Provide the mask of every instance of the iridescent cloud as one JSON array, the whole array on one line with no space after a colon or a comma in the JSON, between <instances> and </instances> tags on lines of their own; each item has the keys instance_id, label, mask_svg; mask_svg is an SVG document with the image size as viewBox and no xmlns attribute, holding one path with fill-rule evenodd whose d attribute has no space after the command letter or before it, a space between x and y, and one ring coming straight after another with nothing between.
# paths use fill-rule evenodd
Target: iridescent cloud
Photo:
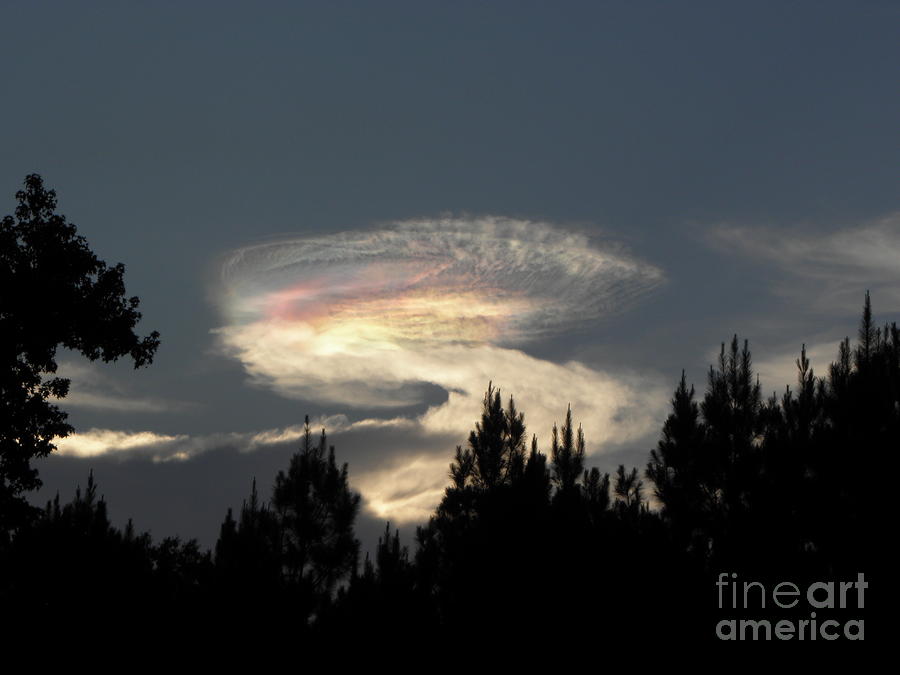
<instances>
[{"instance_id":1,"label":"iridescent cloud","mask_svg":"<svg viewBox=\"0 0 900 675\"><path fill-rule=\"evenodd\" d=\"M558 364L525 353L530 344L565 334L621 311L665 280L660 269L629 256L622 248L542 223L496 218L409 221L380 229L291 239L242 248L227 259L223 269L222 309L227 324L216 330L223 351L239 360L253 381L289 397L356 408L387 409L422 403L422 384L438 385L449 398L414 419L380 420L380 424L414 424L428 433L465 435L478 416L483 392L491 379L514 395L531 431L546 439L553 424L564 416L567 403L584 423L589 453L640 438L656 425L668 391L647 375L609 375L574 361ZM403 512L420 514L446 473L447 459L421 455L409 466L355 476L372 510L382 516L403 520ZM408 489L387 489L387 482L401 479ZM393 466L393 458L385 456L385 466Z\"/></svg>"}]
</instances>

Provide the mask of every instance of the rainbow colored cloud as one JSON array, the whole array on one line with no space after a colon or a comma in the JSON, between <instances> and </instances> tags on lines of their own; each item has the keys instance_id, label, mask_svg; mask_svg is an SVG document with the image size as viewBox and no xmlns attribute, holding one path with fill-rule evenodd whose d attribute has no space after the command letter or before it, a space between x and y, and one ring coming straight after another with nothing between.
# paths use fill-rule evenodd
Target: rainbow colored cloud
<instances>
[{"instance_id":1,"label":"rainbow colored cloud","mask_svg":"<svg viewBox=\"0 0 900 675\"><path fill-rule=\"evenodd\" d=\"M491 379L513 394L533 432L546 439L554 422L564 415L567 402L584 425L589 453L638 438L653 426L667 394L644 374L607 374L574 361L560 364L536 358L523 351L531 344L565 335L623 310L664 281L662 270L632 257L612 243L599 244L580 233L566 231L544 223L499 218L447 219L401 223L379 229L282 240L239 249L225 261L222 274L222 310L227 324L216 330L223 351L241 362L252 381L291 398L334 404L342 408L387 409L423 404L423 385L436 385L447 392L447 400L412 418L394 418L434 434L458 434L461 442L479 414L483 392ZM373 511L399 519L380 482L372 476L356 476ZM433 467L437 483L443 480L447 464L431 455L408 458L408 464ZM406 475L397 467L389 476Z\"/></svg>"}]
</instances>

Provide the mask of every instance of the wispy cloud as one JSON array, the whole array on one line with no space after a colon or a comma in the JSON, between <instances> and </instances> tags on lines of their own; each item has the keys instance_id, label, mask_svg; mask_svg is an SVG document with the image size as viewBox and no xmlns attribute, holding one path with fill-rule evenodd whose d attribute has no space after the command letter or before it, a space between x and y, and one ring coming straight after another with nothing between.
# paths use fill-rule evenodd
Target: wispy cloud
<instances>
[{"instance_id":1,"label":"wispy cloud","mask_svg":"<svg viewBox=\"0 0 900 675\"><path fill-rule=\"evenodd\" d=\"M63 403L65 407L99 410L116 413L152 413L175 412L190 408L193 404L185 402L137 395L130 391L119 382L103 373L94 364L64 361L59 364L57 375L71 380L70 390Z\"/></svg>"},{"instance_id":2,"label":"wispy cloud","mask_svg":"<svg viewBox=\"0 0 900 675\"><path fill-rule=\"evenodd\" d=\"M60 455L85 458L113 454L141 452L152 454L159 457L178 456L184 443L191 439L186 435L166 435L148 431L140 431L136 432L94 428L55 440Z\"/></svg>"},{"instance_id":3,"label":"wispy cloud","mask_svg":"<svg viewBox=\"0 0 900 675\"><path fill-rule=\"evenodd\" d=\"M316 444L321 430L327 430L329 444L337 444L341 458L354 453L360 461L350 472L352 488L363 492L365 509L375 516L403 523L425 520L439 500L446 485L453 444L451 439L437 435L421 434L415 421L405 418L386 420L367 419L352 424L343 414L310 420ZM299 447L305 434L302 424L287 427L256 431L191 435L185 434L170 435L147 431L133 431L92 428L56 440L59 455L83 459L114 457L123 461L142 459L157 462L186 462L204 453L226 450L248 453L278 446ZM361 448L379 452L377 458L364 458ZM395 454L384 454L384 448L396 445ZM397 443L398 438L405 435L407 443ZM372 441L383 446L372 447Z\"/></svg>"},{"instance_id":4,"label":"wispy cloud","mask_svg":"<svg viewBox=\"0 0 900 675\"><path fill-rule=\"evenodd\" d=\"M304 435L304 425L293 425L288 427L246 432L225 432L205 434L165 434L144 430L139 431L92 428L84 431L77 431L64 438L56 438L55 443L61 456L92 457L106 455L116 455L124 458L137 456L148 457L155 461L183 461L212 450L229 448L242 452L252 452L260 448L282 444L296 444ZM345 415L319 416L310 421L311 428L317 433L324 429L330 434L347 432L367 428L367 422L352 424Z\"/></svg>"},{"instance_id":5,"label":"wispy cloud","mask_svg":"<svg viewBox=\"0 0 900 675\"><path fill-rule=\"evenodd\" d=\"M781 268L782 275L774 280L777 291L814 309L841 312L858 312L866 289L871 290L877 307L885 311L897 311L900 307L900 212L890 214L875 221L849 227L827 234L800 228L786 228L721 226L712 230L713 241L774 263Z\"/></svg>"},{"instance_id":6,"label":"wispy cloud","mask_svg":"<svg viewBox=\"0 0 900 675\"><path fill-rule=\"evenodd\" d=\"M304 325L332 341L363 329L359 341L369 343L381 338L390 341L517 344L559 333L623 310L664 280L662 270L630 256L614 243L597 244L582 234L556 228L544 223L497 218L455 219L404 222L388 228L279 241L240 249L227 260L223 269L223 306L229 326L278 319Z\"/></svg>"},{"instance_id":7,"label":"wispy cloud","mask_svg":"<svg viewBox=\"0 0 900 675\"><path fill-rule=\"evenodd\" d=\"M242 248L223 265L222 309L227 323L216 331L223 351L241 362L252 380L287 397L352 407L384 410L424 403L424 385L436 385L447 392L447 400L412 418L393 417L355 422L407 430L426 436L465 438L480 413L482 397L489 380L502 386L504 395L513 394L531 430L546 440L554 423L563 420L567 403L583 423L590 453L595 454L644 437L658 426L669 391L651 375L602 372L579 362L556 363L531 356L525 351L531 343L559 336L622 311L665 281L661 270L628 254L619 246L541 223L497 218L447 219L400 223L384 229L293 239ZM433 506L446 479L448 448L438 455L415 453L400 461L386 449L382 466L355 476L371 509L381 515L420 514Z\"/></svg>"}]
</instances>

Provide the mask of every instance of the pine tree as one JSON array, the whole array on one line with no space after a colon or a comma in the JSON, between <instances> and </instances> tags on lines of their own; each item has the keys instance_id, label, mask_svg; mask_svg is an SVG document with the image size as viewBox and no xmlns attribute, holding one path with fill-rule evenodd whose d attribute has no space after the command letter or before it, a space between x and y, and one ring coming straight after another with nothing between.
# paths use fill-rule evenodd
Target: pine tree
<instances>
[{"instance_id":1,"label":"pine tree","mask_svg":"<svg viewBox=\"0 0 900 675\"><path fill-rule=\"evenodd\" d=\"M457 446L455 457L450 469L452 488L459 491L469 486L481 491L490 491L499 487L509 485L523 476L526 464L525 426L524 415L516 410L514 399L510 397L508 407L504 410L499 392L490 382L483 400L481 418L469 435L467 447Z\"/></svg>"},{"instance_id":2,"label":"pine tree","mask_svg":"<svg viewBox=\"0 0 900 675\"><path fill-rule=\"evenodd\" d=\"M559 492L563 494L570 494L575 491L577 482L584 470L585 447L583 431L580 425L576 435L573 429L571 406L568 406L565 423L562 428L560 441L560 432L555 424L552 431L551 461L553 481Z\"/></svg>"},{"instance_id":3,"label":"pine tree","mask_svg":"<svg viewBox=\"0 0 900 675\"><path fill-rule=\"evenodd\" d=\"M871 306L869 291L866 291L863 313L858 331L858 335L859 343L856 354L856 363L857 369L863 369L869 364L873 351L877 345L877 331L874 325Z\"/></svg>"},{"instance_id":4,"label":"pine tree","mask_svg":"<svg viewBox=\"0 0 900 675\"><path fill-rule=\"evenodd\" d=\"M287 582L298 586L307 596L314 608L328 602L337 583L350 575L357 565L359 545L353 528L360 504L360 495L350 490L346 464L339 468L336 463L333 445L326 451L327 443L324 428L318 444L312 442L308 415L305 420L304 441L301 450L292 457L287 472L280 471L276 478L272 502L280 529L280 548L283 573Z\"/></svg>"},{"instance_id":5,"label":"pine tree","mask_svg":"<svg viewBox=\"0 0 900 675\"><path fill-rule=\"evenodd\" d=\"M694 474L694 465L698 457L703 439L703 429L699 420L699 407L695 400L695 391L693 386L687 387L685 372L682 371L681 379L671 401L672 410L663 425L662 436L656 448L651 451L646 474L654 485L654 495L661 504L665 513L679 513L687 508L686 501L690 501L686 494L696 482Z\"/></svg>"},{"instance_id":6,"label":"pine tree","mask_svg":"<svg viewBox=\"0 0 900 675\"><path fill-rule=\"evenodd\" d=\"M633 515L638 513L643 502L642 497L643 482L640 480L637 468L632 468L631 472L626 472L624 465L619 465L615 478L614 491L616 497L617 507L621 513L626 514Z\"/></svg>"}]
</instances>

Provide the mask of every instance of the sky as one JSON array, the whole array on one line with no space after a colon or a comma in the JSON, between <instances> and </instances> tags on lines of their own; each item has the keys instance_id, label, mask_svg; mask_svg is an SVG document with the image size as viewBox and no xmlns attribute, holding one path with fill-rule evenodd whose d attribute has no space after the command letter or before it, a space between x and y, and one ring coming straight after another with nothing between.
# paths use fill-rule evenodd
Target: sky
<instances>
[{"instance_id":1,"label":"sky","mask_svg":"<svg viewBox=\"0 0 900 675\"><path fill-rule=\"evenodd\" d=\"M92 470L115 523L214 544L227 507L239 508L255 476L264 497L298 445L305 415L327 435L364 501L356 532L369 548L389 519L407 539L441 498L453 452L474 426L489 382L514 399L543 451L568 406L585 432L590 465L610 472L619 464L642 467L656 442L682 369L701 393L722 341L747 338L766 395L792 384L802 343L822 375L844 336L853 336L867 288L878 320L900 316L900 201L898 197L899 5L889 2L254 2L1 2L0 214L12 213L25 174L36 172L58 193L59 207L104 261L125 263L127 292L141 297L142 335L158 329L163 342L150 368L88 362L78 354L59 352L60 371L72 379L71 394L61 402L77 432L37 465L45 485L32 499L69 498Z\"/></svg>"}]
</instances>

